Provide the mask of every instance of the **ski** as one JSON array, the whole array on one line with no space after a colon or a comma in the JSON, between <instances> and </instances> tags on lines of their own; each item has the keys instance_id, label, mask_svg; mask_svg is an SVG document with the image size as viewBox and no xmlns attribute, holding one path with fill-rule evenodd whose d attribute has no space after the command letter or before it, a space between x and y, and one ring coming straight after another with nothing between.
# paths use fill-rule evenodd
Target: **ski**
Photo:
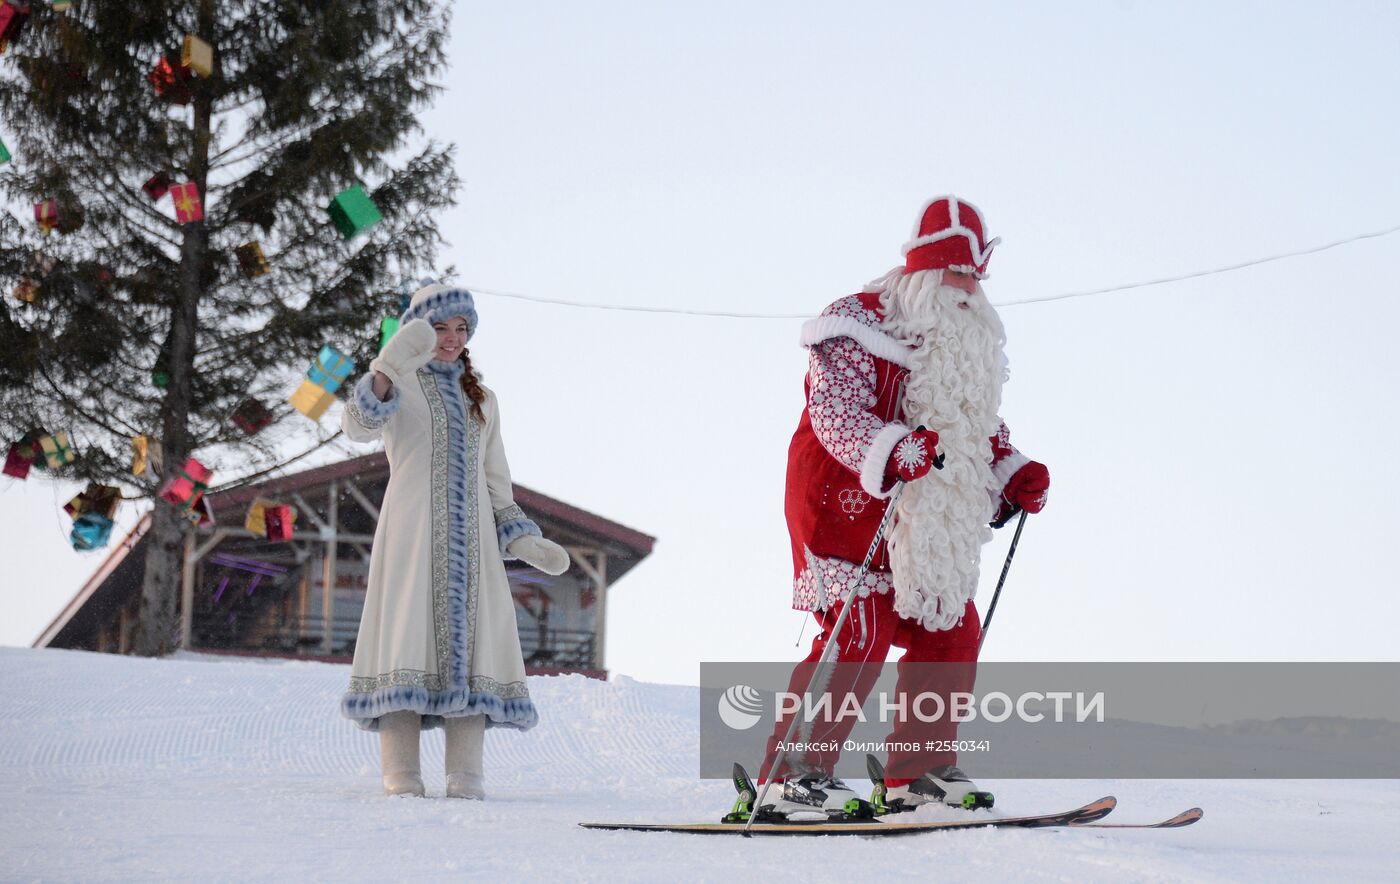
<instances>
[{"instance_id":1,"label":"ski","mask_svg":"<svg viewBox=\"0 0 1400 884\"><path fill-rule=\"evenodd\" d=\"M1080 828L1144 829L1181 828L1192 824L1203 818L1203 809L1196 807L1187 810L1169 819L1153 823L1121 823L1081 822L1071 823L1071 827Z\"/></svg>"},{"instance_id":2,"label":"ski","mask_svg":"<svg viewBox=\"0 0 1400 884\"><path fill-rule=\"evenodd\" d=\"M1005 827L1034 828L1093 823L1109 814L1117 804L1111 795L1074 810L1055 813L1014 817L981 817L973 819L906 822L871 820L868 807L821 819L793 819L773 812L767 807L754 810L758 789L741 766L736 763L732 774L737 796L733 810L717 823L665 824L618 822L584 822L579 825L589 829L710 834L812 835L851 835L884 836L912 834L938 830Z\"/></svg>"},{"instance_id":3,"label":"ski","mask_svg":"<svg viewBox=\"0 0 1400 884\"><path fill-rule=\"evenodd\" d=\"M1113 810L1117 800L1110 796L1071 811L1018 817L983 817L965 820L946 820L925 822L790 820L779 822L754 822L747 831L755 835L845 835L884 836L908 835L934 831L981 828L1043 828L1092 822L1101 819ZM674 824L619 822L586 822L579 825L588 829L705 834L744 834L746 826L743 822Z\"/></svg>"},{"instance_id":4,"label":"ski","mask_svg":"<svg viewBox=\"0 0 1400 884\"><path fill-rule=\"evenodd\" d=\"M888 801L883 766L875 755L867 754L867 773L872 783L873 790L870 802L877 816L906 812L899 799ZM1178 828L1193 824L1203 817L1203 810L1196 806L1164 821L1152 823L1134 823L1074 822L1070 824L1075 827L1127 829ZM991 807L994 800L991 792L973 792L964 797L963 805L968 811L981 807Z\"/></svg>"}]
</instances>

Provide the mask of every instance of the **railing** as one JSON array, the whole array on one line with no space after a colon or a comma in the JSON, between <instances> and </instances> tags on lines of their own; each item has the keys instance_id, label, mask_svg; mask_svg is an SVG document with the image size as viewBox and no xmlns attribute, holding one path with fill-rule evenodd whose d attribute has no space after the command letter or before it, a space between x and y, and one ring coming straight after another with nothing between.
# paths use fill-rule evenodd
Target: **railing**
<instances>
[{"instance_id":1,"label":"railing","mask_svg":"<svg viewBox=\"0 0 1400 884\"><path fill-rule=\"evenodd\" d=\"M544 629L527 629L521 631L520 637L522 654L527 666L586 669L595 667L596 634L587 630Z\"/></svg>"},{"instance_id":2,"label":"railing","mask_svg":"<svg viewBox=\"0 0 1400 884\"><path fill-rule=\"evenodd\" d=\"M198 648L257 650L313 656L322 655L324 619L318 615L292 618L274 625L258 620L254 614L230 614L226 612L197 612L193 619L194 646ZM331 655L340 656L352 654L358 633L359 615L334 617L331 622Z\"/></svg>"},{"instance_id":3,"label":"railing","mask_svg":"<svg viewBox=\"0 0 1400 884\"><path fill-rule=\"evenodd\" d=\"M323 618L318 615L292 618L274 625L259 620L253 612L235 614L215 612L196 612L193 621L193 645L197 648L256 651L321 657L323 644ZM520 633L522 655L527 666L570 669L589 669L595 667L596 634L587 630L549 629L542 630L527 628ZM357 637L360 617L356 615L333 617L330 656L348 656L353 654Z\"/></svg>"}]
</instances>

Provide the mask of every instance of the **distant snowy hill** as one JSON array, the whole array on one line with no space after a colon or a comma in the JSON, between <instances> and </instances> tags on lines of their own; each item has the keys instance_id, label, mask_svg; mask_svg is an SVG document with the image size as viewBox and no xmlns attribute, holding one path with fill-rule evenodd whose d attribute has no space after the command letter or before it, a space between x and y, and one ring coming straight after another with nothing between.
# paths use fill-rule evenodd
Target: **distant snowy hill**
<instances>
[{"instance_id":1,"label":"distant snowy hill","mask_svg":"<svg viewBox=\"0 0 1400 884\"><path fill-rule=\"evenodd\" d=\"M861 881L893 875L939 880L1394 880L1400 861L1400 784L1395 781L986 781L1007 813L1065 809L1109 793L1118 796L1121 821L1158 819L1197 804L1207 811L1202 823L1180 831L979 830L895 839L740 839L585 831L575 824L584 819L709 820L723 814L733 798L729 783L696 780L698 689L615 680L605 683L574 676L531 680L543 723L528 734L494 731L487 735L487 802L382 797L379 789L377 739L338 717L336 705L349 668L315 663L190 657L151 660L61 651L0 648L0 880L472 880ZM430 797L443 793L441 736L425 739L424 770Z\"/></svg>"}]
</instances>

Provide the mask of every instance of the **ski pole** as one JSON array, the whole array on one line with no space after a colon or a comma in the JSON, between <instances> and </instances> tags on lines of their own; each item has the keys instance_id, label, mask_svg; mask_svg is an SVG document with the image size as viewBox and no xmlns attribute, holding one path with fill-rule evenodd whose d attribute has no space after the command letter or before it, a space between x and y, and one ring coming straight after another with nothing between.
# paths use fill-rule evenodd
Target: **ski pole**
<instances>
[{"instance_id":1,"label":"ski pole","mask_svg":"<svg viewBox=\"0 0 1400 884\"><path fill-rule=\"evenodd\" d=\"M984 642L1012 561L1027 515L1026 511L1022 509L1017 525L997 586L984 623L982 624L979 642L979 655L981 647Z\"/></svg>"},{"instance_id":2,"label":"ski pole","mask_svg":"<svg viewBox=\"0 0 1400 884\"><path fill-rule=\"evenodd\" d=\"M812 691L825 666L829 664L837 651L839 634L849 616L854 595L864 578L883 538L905 484L900 480L891 497L863 563L842 601L843 609L834 627L805 691L804 696ZM778 747L778 752L769 768L742 833L744 837L751 837L750 828L772 782L772 778L783 762L787 753L784 747L790 743L800 720L799 714L795 711L783 740Z\"/></svg>"}]
</instances>

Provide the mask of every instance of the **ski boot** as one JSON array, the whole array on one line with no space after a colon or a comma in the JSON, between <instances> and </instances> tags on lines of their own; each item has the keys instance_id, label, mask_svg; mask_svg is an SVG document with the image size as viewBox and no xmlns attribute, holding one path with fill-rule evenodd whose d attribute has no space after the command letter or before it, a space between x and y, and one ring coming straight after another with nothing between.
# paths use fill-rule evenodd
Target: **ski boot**
<instances>
[{"instance_id":1,"label":"ski boot","mask_svg":"<svg viewBox=\"0 0 1400 884\"><path fill-rule=\"evenodd\" d=\"M991 792L978 790L975 784L954 765L946 765L935 768L909 784L890 788L884 783L884 768L875 756L867 754L867 769L873 785L871 804L877 815L910 811L924 804L940 803L969 810L993 807L995 798Z\"/></svg>"},{"instance_id":2,"label":"ski boot","mask_svg":"<svg viewBox=\"0 0 1400 884\"><path fill-rule=\"evenodd\" d=\"M732 811L721 820L727 823L744 823L752 816L756 822L785 822L793 813L823 813L832 821L853 821L873 818L874 812L869 803L861 799L840 780L824 775L812 774L795 777L769 785L762 807L754 808L762 788L755 785L742 766L736 763L734 767L733 778L738 796Z\"/></svg>"}]
</instances>

